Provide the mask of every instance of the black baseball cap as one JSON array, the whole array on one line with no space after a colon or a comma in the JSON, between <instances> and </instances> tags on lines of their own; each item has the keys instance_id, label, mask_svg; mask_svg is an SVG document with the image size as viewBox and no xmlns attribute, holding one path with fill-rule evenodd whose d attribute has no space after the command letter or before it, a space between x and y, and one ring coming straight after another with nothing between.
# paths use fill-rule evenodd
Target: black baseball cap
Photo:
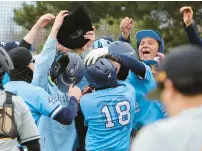
<instances>
[{"instance_id":1,"label":"black baseball cap","mask_svg":"<svg viewBox=\"0 0 202 151\"><path fill-rule=\"evenodd\" d=\"M185 89L182 87L187 87L185 86L190 85L189 92L197 88L195 87L191 87L192 84L195 83L202 81L202 48L198 46L194 45L182 45L175 48L170 52L160 64L156 80L158 87L157 89L152 92L148 94L149 99L156 100L160 100L160 88L166 79L170 79L174 84L174 86L176 82L180 87L180 89ZM180 85L181 80L182 82L182 79L186 79L186 83ZM197 78L193 79L194 75L195 77L197 74L199 78Z\"/></svg>"},{"instance_id":2,"label":"black baseball cap","mask_svg":"<svg viewBox=\"0 0 202 151\"><path fill-rule=\"evenodd\" d=\"M87 8L85 4L81 4L74 12L69 13L69 15L64 18L64 21L57 35L57 39L60 44L67 48L74 49L82 48L88 41L88 39L84 39L84 34L85 36L86 32L91 31L93 30L91 21Z\"/></svg>"},{"instance_id":3,"label":"black baseball cap","mask_svg":"<svg viewBox=\"0 0 202 151\"><path fill-rule=\"evenodd\" d=\"M14 68L17 69L27 66L31 63L32 57L32 55L28 49L24 47L18 47L16 48L15 48L9 51L8 53L13 62Z\"/></svg>"}]
</instances>

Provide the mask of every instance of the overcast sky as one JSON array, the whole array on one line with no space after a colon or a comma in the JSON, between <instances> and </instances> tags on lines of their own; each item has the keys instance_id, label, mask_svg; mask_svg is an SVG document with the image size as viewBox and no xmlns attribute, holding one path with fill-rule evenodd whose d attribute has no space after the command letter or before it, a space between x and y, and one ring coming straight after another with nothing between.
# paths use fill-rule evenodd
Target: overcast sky
<instances>
[{"instance_id":1,"label":"overcast sky","mask_svg":"<svg viewBox=\"0 0 202 151\"><path fill-rule=\"evenodd\" d=\"M8 34L11 29L11 28L15 30L13 31L18 30L15 32L21 32L19 31L23 29L19 27L19 26L15 24L13 20L14 14L13 10L16 8L18 8L22 7L22 3L26 1L6 1L2 0L4 1L0 1L0 41L7 41L3 39L5 39L5 36L7 40L8 38ZM28 3L35 3L33 2L25 2Z\"/></svg>"}]
</instances>

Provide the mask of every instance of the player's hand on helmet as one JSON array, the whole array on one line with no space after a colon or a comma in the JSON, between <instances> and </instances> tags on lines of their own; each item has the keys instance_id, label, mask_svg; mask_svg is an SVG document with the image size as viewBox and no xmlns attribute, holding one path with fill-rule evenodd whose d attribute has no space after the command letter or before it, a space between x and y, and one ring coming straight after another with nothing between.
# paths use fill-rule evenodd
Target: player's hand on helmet
<instances>
[{"instance_id":1,"label":"player's hand on helmet","mask_svg":"<svg viewBox=\"0 0 202 151\"><path fill-rule=\"evenodd\" d=\"M35 26L40 29L41 28L43 28L47 25L56 18L55 17L53 14L48 14L50 13L46 14L40 17L36 23Z\"/></svg>"},{"instance_id":2,"label":"player's hand on helmet","mask_svg":"<svg viewBox=\"0 0 202 151\"><path fill-rule=\"evenodd\" d=\"M183 19L186 26L187 28L190 24L191 25L193 17L193 11L191 7L188 7L187 6L180 8L179 12L180 10L180 13L184 14L183 15Z\"/></svg>"},{"instance_id":3,"label":"player's hand on helmet","mask_svg":"<svg viewBox=\"0 0 202 151\"><path fill-rule=\"evenodd\" d=\"M122 31L122 35L124 38L128 38L128 37L131 31L133 24L133 19L131 18L125 17L121 22L120 27L121 33Z\"/></svg>"},{"instance_id":4,"label":"player's hand on helmet","mask_svg":"<svg viewBox=\"0 0 202 151\"><path fill-rule=\"evenodd\" d=\"M89 40L84 47L84 51L88 49L93 43L95 40L95 34L96 28L93 26L92 25L93 31L89 31L84 35L84 39L88 39Z\"/></svg>"},{"instance_id":5,"label":"player's hand on helmet","mask_svg":"<svg viewBox=\"0 0 202 151\"><path fill-rule=\"evenodd\" d=\"M80 101L80 99L82 95L82 92L79 87L71 85L70 86L68 92L69 97L70 96L74 96L77 100L78 104Z\"/></svg>"},{"instance_id":6,"label":"player's hand on helmet","mask_svg":"<svg viewBox=\"0 0 202 151\"><path fill-rule=\"evenodd\" d=\"M93 64L97 61L98 58L103 57L109 53L108 48L106 47L102 47L104 48L100 48L91 50L85 58L84 60L84 64L88 66L88 65Z\"/></svg>"},{"instance_id":7,"label":"player's hand on helmet","mask_svg":"<svg viewBox=\"0 0 202 151\"><path fill-rule=\"evenodd\" d=\"M63 23L65 17L69 15L67 10L62 10L64 11L60 11L58 15L56 16L55 21L53 25L52 29L57 30L59 30L61 27Z\"/></svg>"}]
</instances>

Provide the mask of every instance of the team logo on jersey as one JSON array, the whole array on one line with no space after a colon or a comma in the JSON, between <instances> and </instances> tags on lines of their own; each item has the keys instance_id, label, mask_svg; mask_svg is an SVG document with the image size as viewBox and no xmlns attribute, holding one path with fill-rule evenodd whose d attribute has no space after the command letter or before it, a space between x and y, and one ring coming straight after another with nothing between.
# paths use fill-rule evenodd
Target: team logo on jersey
<instances>
[{"instance_id":1,"label":"team logo on jersey","mask_svg":"<svg viewBox=\"0 0 202 151\"><path fill-rule=\"evenodd\" d=\"M54 105L56 103L56 99L55 101L54 97L50 96L49 99L49 103L50 105Z\"/></svg>"}]
</instances>

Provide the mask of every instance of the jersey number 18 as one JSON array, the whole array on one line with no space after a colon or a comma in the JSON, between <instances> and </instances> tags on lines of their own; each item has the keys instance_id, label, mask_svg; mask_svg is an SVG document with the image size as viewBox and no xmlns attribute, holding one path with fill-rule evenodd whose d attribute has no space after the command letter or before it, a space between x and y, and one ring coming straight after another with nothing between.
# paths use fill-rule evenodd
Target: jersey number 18
<instances>
[{"instance_id":1,"label":"jersey number 18","mask_svg":"<svg viewBox=\"0 0 202 151\"><path fill-rule=\"evenodd\" d=\"M118 121L121 125L125 125L129 123L130 119L130 105L128 101L124 101L120 102L115 105L115 109L119 116L118 117L119 120ZM102 110L101 110L103 114L105 114L107 122L106 124L106 128L110 128L114 127L115 124L113 123L109 108L108 106L103 106ZM122 111L121 108L123 106L127 107L126 108L126 110ZM127 117L124 121L123 118L124 116L128 116Z\"/></svg>"}]
</instances>

